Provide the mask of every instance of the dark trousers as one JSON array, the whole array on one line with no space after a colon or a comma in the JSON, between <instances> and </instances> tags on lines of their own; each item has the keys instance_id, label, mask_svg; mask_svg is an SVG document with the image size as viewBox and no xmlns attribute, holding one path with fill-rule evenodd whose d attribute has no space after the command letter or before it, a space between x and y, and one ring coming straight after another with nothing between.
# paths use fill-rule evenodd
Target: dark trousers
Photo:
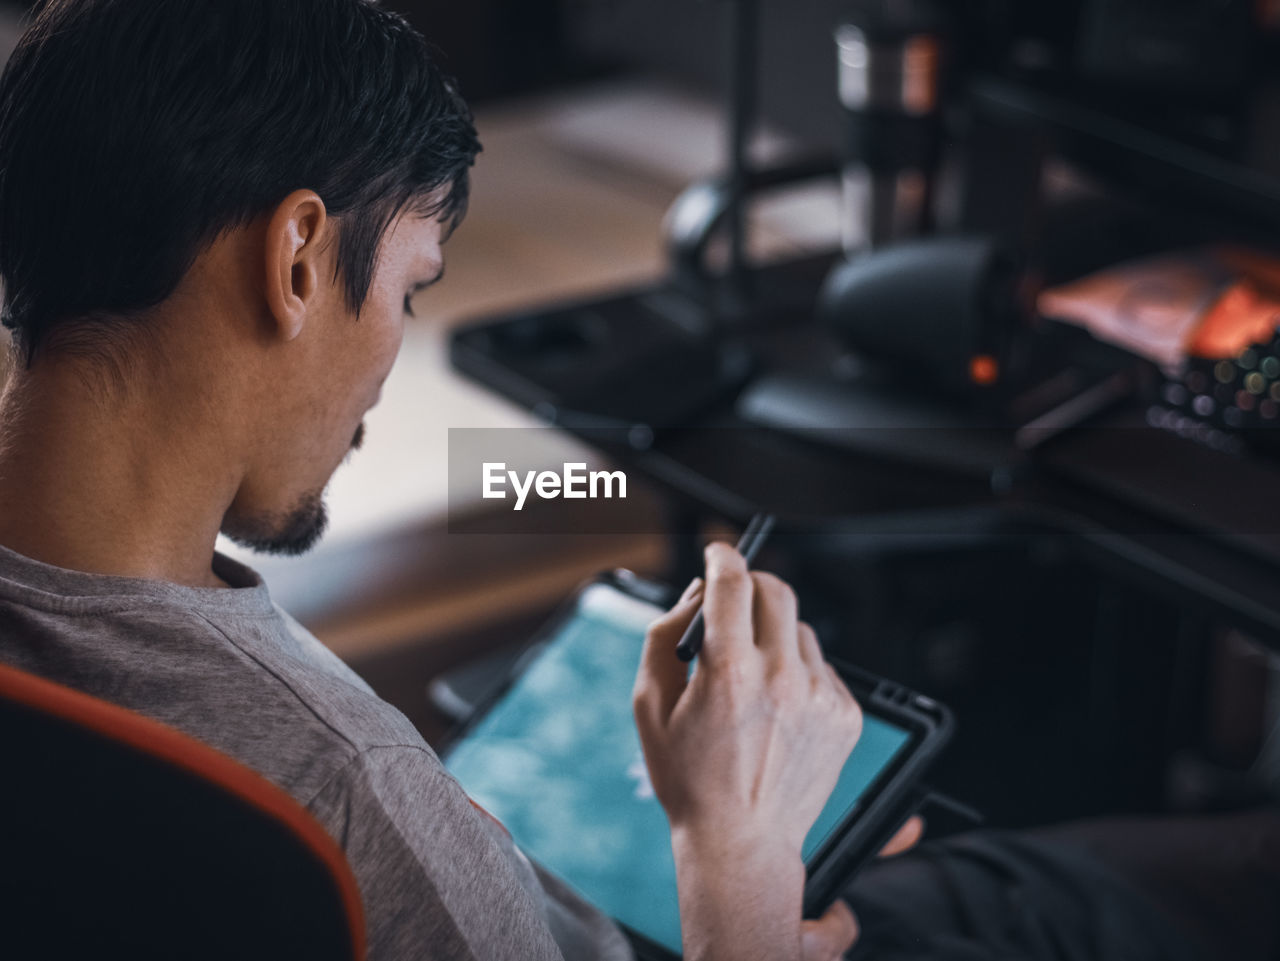
<instances>
[{"instance_id":1,"label":"dark trousers","mask_svg":"<svg viewBox=\"0 0 1280 961\"><path fill-rule=\"evenodd\" d=\"M863 935L849 957L861 961L1171 961L1280 961L1280 810L1187 818L1099 820L1023 832L978 832L923 845L907 855L879 863L861 873L845 894L860 920Z\"/></svg>"}]
</instances>

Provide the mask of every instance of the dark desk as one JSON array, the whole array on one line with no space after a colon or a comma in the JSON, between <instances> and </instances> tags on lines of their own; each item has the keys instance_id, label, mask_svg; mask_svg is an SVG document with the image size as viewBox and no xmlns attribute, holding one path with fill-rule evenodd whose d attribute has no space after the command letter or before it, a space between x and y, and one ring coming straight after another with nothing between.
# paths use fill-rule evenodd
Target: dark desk
<instances>
[{"instance_id":1,"label":"dark desk","mask_svg":"<svg viewBox=\"0 0 1280 961\"><path fill-rule=\"evenodd\" d=\"M949 468L927 461L931 447L965 442L956 430L908 427L897 430L866 428L852 450L832 448L817 430L786 433L746 420L737 407L737 386L694 398L688 415L671 406L656 419L644 416L644 397L631 412L624 409L628 385L619 384L620 398L607 395L620 374L607 368L587 387L567 385L575 365L593 362L566 349L547 363L526 364L517 351L507 357L494 349L494 334L514 326L562 328L566 317L588 314L599 338L610 317L617 316L630 345L661 310L676 315L683 336L701 349L712 339L677 292L657 288L600 301L480 322L454 333L451 356L456 369L532 411L554 410L566 429L604 451L624 469L654 482L669 498L683 532L697 516L716 515L741 524L758 509L777 513L783 530L912 531L935 524L1060 532L1103 563L1122 565L1280 646L1280 465L1242 460L1144 425L1141 407L1122 408L1086 429L1065 433L1034 452ZM752 357L752 377L781 369L797 372L826 368L842 347L808 320L804 290L812 291L824 261L787 268L792 300L758 324L733 333L734 350ZM638 450L626 442L624 424L643 421L656 426L651 445ZM654 347L640 367L672 376L671 343ZM973 434L985 443L998 432L984 429Z\"/></svg>"}]
</instances>

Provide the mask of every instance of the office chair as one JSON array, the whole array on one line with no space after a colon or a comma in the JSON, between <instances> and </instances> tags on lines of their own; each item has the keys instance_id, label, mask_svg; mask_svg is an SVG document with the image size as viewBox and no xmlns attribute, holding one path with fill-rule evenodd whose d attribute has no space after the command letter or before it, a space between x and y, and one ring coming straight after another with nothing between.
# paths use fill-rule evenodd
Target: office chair
<instances>
[{"instance_id":1,"label":"office chair","mask_svg":"<svg viewBox=\"0 0 1280 961\"><path fill-rule=\"evenodd\" d=\"M301 805L255 772L190 737L139 714L0 664L0 957L14 960L75 958L186 961L364 961L364 923L358 886L340 848Z\"/></svg>"}]
</instances>

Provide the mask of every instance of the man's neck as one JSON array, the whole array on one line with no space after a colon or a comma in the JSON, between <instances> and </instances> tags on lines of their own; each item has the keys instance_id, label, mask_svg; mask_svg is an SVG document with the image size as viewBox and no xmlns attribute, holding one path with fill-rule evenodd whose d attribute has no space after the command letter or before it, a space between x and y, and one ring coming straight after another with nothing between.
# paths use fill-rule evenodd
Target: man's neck
<instances>
[{"instance_id":1,"label":"man's neck","mask_svg":"<svg viewBox=\"0 0 1280 961\"><path fill-rule=\"evenodd\" d=\"M236 487L234 471L219 463L219 452L208 443L210 432L192 428L198 403L163 403L152 388L128 392L104 390L65 365L47 364L16 373L0 399L0 544L33 559L71 570L164 580L199 587L226 586L211 570L216 535Z\"/></svg>"}]
</instances>

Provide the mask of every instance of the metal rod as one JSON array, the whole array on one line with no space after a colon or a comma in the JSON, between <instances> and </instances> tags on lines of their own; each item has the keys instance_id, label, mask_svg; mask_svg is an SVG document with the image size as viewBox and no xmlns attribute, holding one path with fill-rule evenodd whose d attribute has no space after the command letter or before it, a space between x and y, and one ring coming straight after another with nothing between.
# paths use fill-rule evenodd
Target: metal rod
<instances>
[{"instance_id":1,"label":"metal rod","mask_svg":"<svg viewBox=\"0 0 1280 961\"><path fill-rule=\"evenodd\" d=\"M730 4L730 52L728 101L729 171L732 199L727 215L729 239L729 278L736 292L744 291L746 273L746 224L745 207L750 175L749 142L756 120L756 78L758 54L758 0L734 0Z\"/></svg>"}]
</instances>

